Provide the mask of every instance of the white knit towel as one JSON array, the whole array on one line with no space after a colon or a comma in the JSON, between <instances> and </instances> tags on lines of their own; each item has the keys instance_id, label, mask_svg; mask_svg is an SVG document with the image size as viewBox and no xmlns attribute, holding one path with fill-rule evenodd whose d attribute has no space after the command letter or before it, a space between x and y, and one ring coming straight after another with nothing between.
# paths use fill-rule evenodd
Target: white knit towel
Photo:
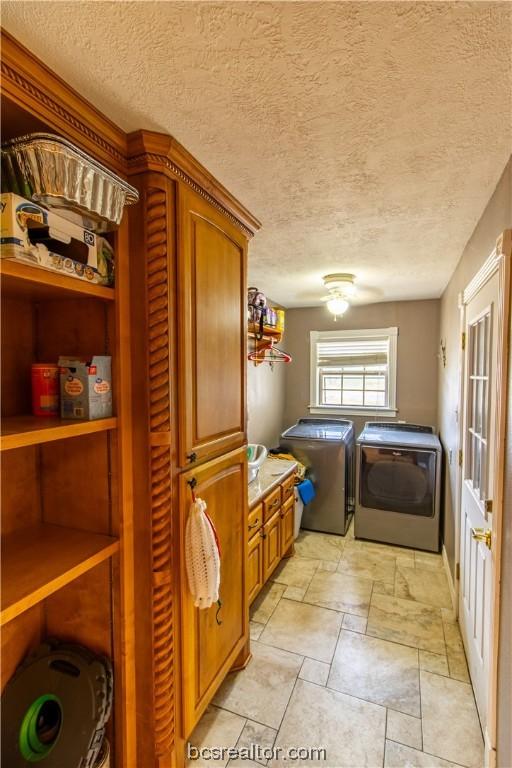
<instances>
[{"instance_id":1,"label":"white knit towel","mask_svg":"<svg viewBox=\"0 0 512 768\"><path fill-rule=\"evenodd\" d=\"M190 592L194 598L194 605L199 608L208 608L219 599L220 573L220 557L214 531L206 513L207 506L203 499L196 498L191 507L186 526L185 539L185 550L186 568Z\"/></svg>"}]
</instances>

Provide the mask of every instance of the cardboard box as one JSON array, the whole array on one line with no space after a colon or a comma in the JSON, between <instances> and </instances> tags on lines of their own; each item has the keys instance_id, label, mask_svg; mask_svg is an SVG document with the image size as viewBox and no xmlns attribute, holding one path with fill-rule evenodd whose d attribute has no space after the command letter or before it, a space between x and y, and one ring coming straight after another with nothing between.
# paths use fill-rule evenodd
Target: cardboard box
<instances>
[{"instance_id":1,"label":"cardboard box","mask_svg":"<svg viewBox=\"0 0 512 768\"><path fill-rule=\"evenodd\" d=\"M94 233L44 208L13 193L5 193L0 196L1 224L0 235L1 257L17 260L71 276L91 283L108 284L112 283L113 265L105 262L109 256L107 244Z\"/></svg>"},{"instance_id":2,"label":"cardboard box","mask_svg":"<svg viewBox=\"0 0 512 768\"><path fill-rule=\"evenodd\" d=\"M111 357L105 356L95 356L90 360L59 357L61 408L61 417L72 419L95 419L112 417Z\"/></svg>"}]
</instances>

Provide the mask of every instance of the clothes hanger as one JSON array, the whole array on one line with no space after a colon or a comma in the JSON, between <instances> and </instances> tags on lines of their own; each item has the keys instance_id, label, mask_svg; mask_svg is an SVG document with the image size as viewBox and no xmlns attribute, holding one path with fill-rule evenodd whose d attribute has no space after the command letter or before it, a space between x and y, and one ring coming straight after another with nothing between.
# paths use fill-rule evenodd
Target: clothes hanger
<instances>
[{"instance_id":1,"label":"clothes hanger","mask_svg":"<svg viewBox=\"0 0 512 768\"><path fill-rule=\"evenodd\" d=\"M275 362L279 362L288 363L292 361L292 357L287 353L283 351L274 345L273 340L267 345L248 354L248 360L256 362L266 362L272 365Z\"/></svg>"}]
</instances>

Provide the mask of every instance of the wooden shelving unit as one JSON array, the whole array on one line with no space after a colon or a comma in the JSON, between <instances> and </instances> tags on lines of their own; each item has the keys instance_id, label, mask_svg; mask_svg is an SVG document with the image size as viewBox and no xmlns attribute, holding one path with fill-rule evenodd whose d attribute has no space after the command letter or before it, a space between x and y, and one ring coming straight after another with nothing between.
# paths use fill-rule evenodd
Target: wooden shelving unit
<instances>
[{"instance_id":1,"label":"wooden shelving unit","mask_svg":"<svg viewBox=\"0 0 512 768\"><path fill-rule=\"evenodd\" d=\"M2 583L0 625L5 624L108 558L118 551L119 543L115 538L51 524L39 524L27 530L21 530L4 537L2 543Z\"/></svg>"},{"instance_id":2,"label":"wooden shelving unit","mask_svg":"<svg viewBox=\"0 0 512 768\"><path fill-rule=\"evenodd\" d=\"M262 344L263 342L267 343L272 340L276 343L280 342L282 338L282 332L274 327L263 325L263 335ZM248 337L255 339L260 335L260 329L259 324L249 323L248 326Z\"/></svg>"},{"instance_id":3,"label":"wooden shelving unit","mask_svg":"<svg viewBox=\"0 0 512 768\"><path fill-rule=\"evenodd\" d=\"M12 450L18 448L81 436L114 429L117 427L117 419L114 417L89 421L85 420L66 420L50 417L37 417L30 415L4 417L1 424L0 451Z\"/></svg>"},{"instance_id":4,"label":"wooden shelving unit","mask_svg":"<svg viewBox=\"0 0 512 768\"><path fill-rule=\"evenodd\" d=\"M250 346L253 348L249 350L257 353L261 351L261 355L263 359L265 349L269 346L270 343L279 344L282 338L282 332L274 327L263 325L263 334L261 335L259 324L249 323L248 326L248 336L251 343ZM260 365L263 360L254 360L253 363L256 366Z\"/></svg>"},{"instance_id":5,"label":"wooden shelving unit","mask_svg":"<svg viewBox=\"0 0 512 768\"><path fill-rule=\"evenodd\" d=\"M112 288L90 283L65 275L11 259L0 259L0 275L2 282L2 289L5 295L23 297L40 300L58 299L66 295L76 298L92 297L108 301L115 301L115 290Z\"/></svg>"},{"instance_id":6,"label":"wooden shelving unit","mask_svg":"<svg viewBox=\"0 0 512 768\"><path fill-rule=\"evenodd\" d=\"M0 279L2 322L1 525L1 677L2 689L27 655L48 637L82 645L113 660L114 676L113 714L107 726L112 768L136 765L134 641L133 495L128 216L109 238L115 251L116 287L104 287L7 258L0 259ZM125 136L14 40L2 32L2 58L6 68L2 83L2 122L5 139L39 130L60 134L121 175L126 177ZM31 363L56 363L60 355L90 358L94 354L112 356L113 417L90 421L32 417L31 412Z\"/></svg>"}]
</instances>

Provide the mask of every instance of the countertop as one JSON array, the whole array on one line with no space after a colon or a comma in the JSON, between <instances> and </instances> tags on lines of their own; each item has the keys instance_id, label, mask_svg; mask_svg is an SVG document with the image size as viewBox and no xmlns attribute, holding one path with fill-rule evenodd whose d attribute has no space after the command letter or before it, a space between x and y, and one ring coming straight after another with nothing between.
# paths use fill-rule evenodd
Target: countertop
<instances>
[{"instance_id":1,"label":"countertop","mask_svg":"<svg viewBox=\"0 0 512 768\"><path fill-rule=\"evenodd\" d=\"M248 487L249 499L249 507L253 507L257 503L275 487L279 485L286 476L296 468L296 462L277 458L268 457L261 467L256 479L251 482Z\"/></svg>"}]
</instances>

